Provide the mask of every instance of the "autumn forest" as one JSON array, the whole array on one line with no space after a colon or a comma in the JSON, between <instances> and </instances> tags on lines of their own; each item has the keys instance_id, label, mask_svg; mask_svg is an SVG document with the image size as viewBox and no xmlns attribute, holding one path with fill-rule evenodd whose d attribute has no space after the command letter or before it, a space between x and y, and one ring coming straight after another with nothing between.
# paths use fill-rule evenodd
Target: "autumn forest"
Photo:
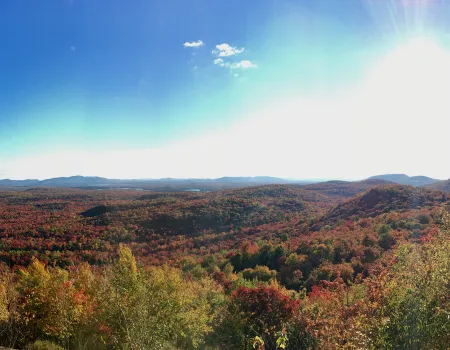
<instances>
[{"instance_id":1,"label":"autumn forest","mask_svg":"<svg viewBox=\"0 0 450 350\"><path fill-rule=\"evenodd\" d=\"M334 181L311 184L274 184L195 192L176 191L168 192L107 189L33 188L0 191L0 345L15 349L358 349L447 349L450 342L450 194L433 188L402 185L378 179L355 182Z\"/></svg>"}]
</instances>

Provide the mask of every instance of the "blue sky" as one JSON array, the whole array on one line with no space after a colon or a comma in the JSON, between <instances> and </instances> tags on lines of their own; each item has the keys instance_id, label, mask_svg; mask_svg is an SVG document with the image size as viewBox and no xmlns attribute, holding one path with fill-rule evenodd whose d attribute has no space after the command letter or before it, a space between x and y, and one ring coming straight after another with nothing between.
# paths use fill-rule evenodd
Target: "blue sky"
<instances>
[{"instance_id":1,"label":"blue sky","mask_svg":"<svg viewBox=\"0 0 450 350\"><path fill-rule=\"evenodd\" d=\"M409 134L394 141L385 140L379 148L373 143L380 139L374 136L369 145L358 145L369 137L360 138L370 123L376 124L379 115L364 117L365 111L355 111L355 106L373 114L370 104L379 105L374 97L391 85L390 77L405 68L403 62L413 56L410 70L397 76L402 82L437 61L441 64L432 85L446 88L441 71L447 72L449 2L440 0L251 0L247 1L185 0L42 0L4 0L0 5L0 178L40 178L80 174L114 177L197 177L267 175L301 178L314 177L359 178L378 172L418 172L446 178L450 176L450 168L416 166L422 150L407 147L409 155L400 161L391 154L397 142L404 145L423 137L424 130L408 116L383 114L384 121L393 125L392 135L404 134L405 126L411 127ZM421 97L430 90L406 92L397 101L409 101L413 93ZM381 63L379 74L385 80L367 84ZM436 54L416 59L425 50ZM392 95L386 95L383 103L387 106ZM428 99L424 102L440 106L437 101ZM429 147L448 147L431 142ZM341 154L340 164L332 152ZM415 113L418 106L408 106Z\"/></svg>"}]
</instances>

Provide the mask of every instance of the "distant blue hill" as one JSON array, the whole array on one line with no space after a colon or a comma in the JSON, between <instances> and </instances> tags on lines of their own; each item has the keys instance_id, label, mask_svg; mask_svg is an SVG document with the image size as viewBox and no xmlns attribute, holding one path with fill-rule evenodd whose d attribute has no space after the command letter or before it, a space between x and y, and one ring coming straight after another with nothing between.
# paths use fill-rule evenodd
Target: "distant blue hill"
<instances>
[{"instance_id":1,"label":"distant blue hill","mask_svg":"<svg viewBox=\"0 0 450 350\"><path fill-rule=\"evenodd\" d=\"M370 177L369 179L373 179L384 180L393 182L405 185L416 186L416 187L423 186L435 183L440 180L435 179L425 176L413 176L411 177L405 174L385 174L383 175L379 175Z\"/></svg>"},{"instance_id":2,"label":"distant blue hill","mask_svg":"<svg viewBox=\"0 0 450 350\"><path fill-rule=\"evenodd\" d=\"M300 181L291 181L279 178L266 176L246 177L225 177L214 179L177 179L173 178L155 179L111 179L100 177L70 176L72 177L60 177L41 180L30 179L24 180L14 180L6 179L0 180L0 186L7 187L57 187L61 188L88 187L137 187L148 186L152 188L169 189L182 188L187 185L190 189L197 186L207 186L221 188L228 188L255 185L274 184L301 183L307 183Z\"/></svg>"},{"instance_id":3,"label":"distant blue hill","mask_svg":"<svg viewBox=\"0 0 450 350\"><path fill-rule=\"evenodd\" d=\"M258 182L265 183L270 184L268 183L278 184L287 183L290 181L283 179L274 177L266 176L257 176L255 177L223 177L215 179L215 181L222 182L254 182L252 183Z\"/></svg>"},{"instance_id":4,"label":"distant blue hill","mask_svg":"<svg viewBox=\"0 0 450 350\"><path fill-rule=\"evenodd\" d=\"M213 179L185 179L181 178L147 179L110 179L102 177L90 176L71 176L69 177L60 177L41 180L32 179L18 180L14 180L6 179L0 180L0 187L23 187L27 188L34 187L80 188L109 188L133 188L140 187L150 189L156 189L161 191L170 190L180 190L201 188L203 190L210 190L250 186L276 184L305 184L319 182L321 181L301 180L291 180L267 176L243 177L224 177ZM387 174L370 177L368 180L384 180L405 185L420 186L430 185L439 181L422 175L410 177L404 174Z\"/></svg>"}]
</instances>

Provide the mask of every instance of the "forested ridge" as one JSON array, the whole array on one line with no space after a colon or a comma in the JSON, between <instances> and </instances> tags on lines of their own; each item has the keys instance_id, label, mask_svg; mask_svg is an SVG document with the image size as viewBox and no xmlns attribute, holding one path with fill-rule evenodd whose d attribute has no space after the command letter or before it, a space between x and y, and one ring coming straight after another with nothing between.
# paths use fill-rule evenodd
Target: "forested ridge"
<instances>
[{"instance_id":1,"label":"forested ridge","mask_svg":"<svg viewBox=\"0 0 450 350\"><path fill-rule=\"evenodd\" d=\"M267 185L204 193L176 192L167 193L118 190L36 189L0 192L0 345L21 349L245 349L446 349L450 343L450 256L449 195L442 192L390 183L379 179L360 182L332 182L310 185Z\"/></svg>"}]
</instances>

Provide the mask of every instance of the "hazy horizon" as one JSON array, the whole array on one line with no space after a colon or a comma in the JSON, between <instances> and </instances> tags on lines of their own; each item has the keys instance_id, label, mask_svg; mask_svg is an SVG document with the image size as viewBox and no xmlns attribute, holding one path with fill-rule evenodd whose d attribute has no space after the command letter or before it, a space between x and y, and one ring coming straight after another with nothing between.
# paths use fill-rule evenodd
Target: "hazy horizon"
<instances>
[{"instance_id":1,"label":"hazy horizon","mask_svg":"<svg viewBox=\"0 0 450 350\"><path fill-rule=\"evenodd\" d=\"M270 178L296 182L294 181L313 182L340 181L363 181L375 176L390 175L405 175L410 177L421 176L429 177L423 174L415 175L410 175L402 173L387 173L385 174L374 174L365 178L315 178L293 177L278 177L267 175L243 176L227 176L227 175L216 177L176 177L154 178L149 177L139 178L136 177L132 178L112 178L93 175L78 175L80 174L59 177L37 178L32 178L28 177L22 178L2 178L0 175L0 180L9 180L16 181L33 180L42 181L57 178L62 178L81 177L94 178L96 177L105 178L109 180L152 181L167 180L215 180L223 178ZM449 178L432 178L441 181L447 180Z\"/></svg>"},{"instance_id":2,"label":"hazy horizon","mask_svg":"<svg viewBox=\"0 0 450 350\"><path fill-rule=\"evenodd\" d=\"M382 1L368 0L345 2L330 0L295 2L290 0L213 3L205 0L137 1L131 4L117 0L107 1L66 0L56 4L8 1L1 5L0 22L2 40L0 122L0 178L20 179L31 178L41 179L79 174L115 178L217 178L223 176L256 176L262 174L284 178L302 178L363 179L376 174L393 173L421 174L442 179L450 177L450 164L442 160L450 145L448 136L450 107L447 94L450 89L450 33L447 19L450 12L450 1Z\"/></svg>"},{"instance_id":3,"label":"hazy horizon","mask_svg":"<svg viewBox=\"0 0 450 350\"><path fill-rule=\"evenodd\" d=\"M146 177L142 178L138 177L126 178L110 178L101 176L93 175L84 175L74 174L76 175L62 176L62 178L79 177L96 178L94 177L106 178L112 180L146 180L150 181L155 180L164 180L168 179L175 180L213 180L223 178L271 178L292 181L328 181L333 180L352 181L356 181L359 179L343 179L321 178L298 178L288 177L284 178L267 175L245 176L227 176L227 175L216 177L170 177L160 178ZM32 178L28 177L22 178L1 178L0 176L0 180L12 180L16 181L31 180L38 180L40 181L60 177L38 178Z\"/></svg>"}]
</instances>

